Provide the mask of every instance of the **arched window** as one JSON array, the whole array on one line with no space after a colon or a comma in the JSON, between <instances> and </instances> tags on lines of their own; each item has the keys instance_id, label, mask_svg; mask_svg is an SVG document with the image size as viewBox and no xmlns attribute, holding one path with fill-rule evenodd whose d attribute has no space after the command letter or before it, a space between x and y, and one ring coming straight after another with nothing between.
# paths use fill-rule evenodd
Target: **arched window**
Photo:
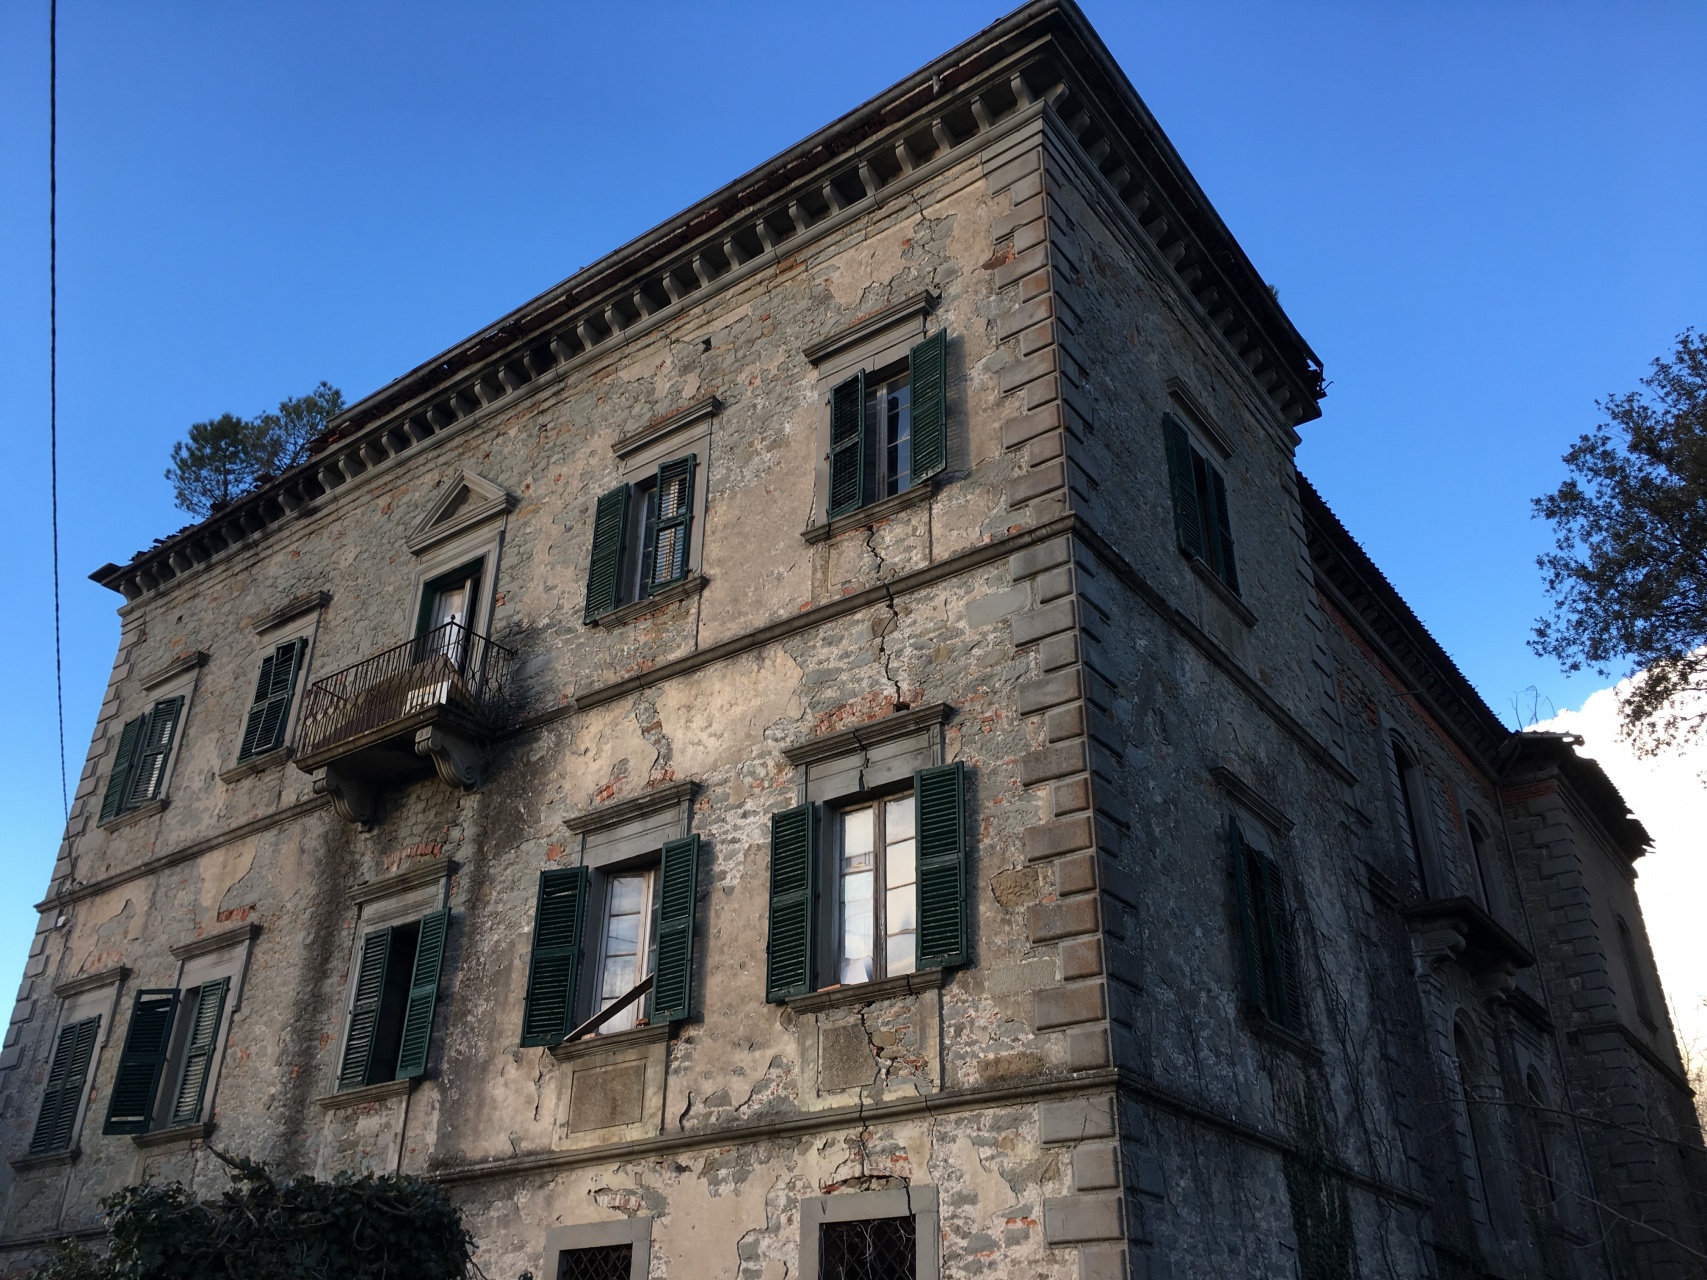
<instances>
[{"instance_id":1,"label":"arched window","mask_svg":"<svg viewBox=\"0 0 1707 1280\"><path fill-rule=\"evenodd\" d=\"M1391 742L1392 757L1397 781L1397 798L1404 837L1408 843L1425 899L1439 897L1442 888L1431 873L1429 852L1420 816L1425 812L1422 773L1416 759L1396 737Z\"/></svg>"},{"instance_id":2,"label":"arched window","mask_svg":"<svg viewBox=\"0 0 1707 1280\"><path fill-rule=\"evenodd\" d=\"M1656 1025L1637 951L1631 931L1623 918L1618 916L1616 924L1623 961L1626 971L1628 984L1634 1001L1636 1013L1643 1023L1651 1028Z\"/></svg>"}]
</instances>

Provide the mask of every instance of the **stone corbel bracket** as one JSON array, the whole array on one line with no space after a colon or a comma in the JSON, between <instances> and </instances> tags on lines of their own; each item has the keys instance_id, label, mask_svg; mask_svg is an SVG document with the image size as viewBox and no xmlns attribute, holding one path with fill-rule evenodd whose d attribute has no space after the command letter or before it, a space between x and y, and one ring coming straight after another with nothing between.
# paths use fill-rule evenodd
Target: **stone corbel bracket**
<instances>
[{"instance_id":1,"label":"stone corbel bracket","mask_svg":"<svg viewBox=\"0 0 1707 1280\"><path fill-rule=\"evenodd\" d=\"M438 724L417 729L414 746L417 755L430 758L440 778L446 785L463 790L473 790L479 786L484 776L486 753L483 746Z\"/></svg>"},{"instance_id":2,"label":"stone corbel bracket","mask_svg":"<svg viewBox=\"0 0 1707 1280\"><path fill-rule=\"evenodd\" d=\"M339 817L365 830L370 829L377 818L378 806L377 790L370 780L342 771L335 763L327 765L322 774L313 781L313 792L328 797Z\"/></svg>"}]
</instances>

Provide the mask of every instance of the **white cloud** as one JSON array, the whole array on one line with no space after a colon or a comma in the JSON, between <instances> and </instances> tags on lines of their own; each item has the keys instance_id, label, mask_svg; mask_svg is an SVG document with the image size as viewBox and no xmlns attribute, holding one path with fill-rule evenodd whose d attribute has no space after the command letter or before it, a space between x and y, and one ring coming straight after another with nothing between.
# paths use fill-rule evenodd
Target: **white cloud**
<instances>
[{"instance_id":1,"label":"white cloud","mask_svg":"<svg viewBox=\"0 0 1707 1280\"><path fill-rule=\"evenodd\" d=\"M1566 710L1535 728L1579 733L1586 742L1578 751L1597 760L1653 838L1653 850L1636 863L1638 894L1661 978L1677 1019L1679 1036L1686 1042L1707 1040L1707 932L1702 923L1701 905L1707 902L1707 802L1707 743L1642 758L1619 736L1617 694L1623 685L1594 692L1579 710Z\"/></svg>"}]
</instances>

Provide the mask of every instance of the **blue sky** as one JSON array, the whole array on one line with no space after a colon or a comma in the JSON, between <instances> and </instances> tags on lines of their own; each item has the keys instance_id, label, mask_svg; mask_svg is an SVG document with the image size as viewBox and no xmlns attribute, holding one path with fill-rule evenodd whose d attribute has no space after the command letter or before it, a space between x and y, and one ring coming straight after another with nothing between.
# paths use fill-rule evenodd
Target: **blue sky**
<instances>
[{"instance_id":1,"label":"blue sky","mask_svg":"<svg viewBox=\"0 0 1707 1280\"><path fill-rule=\"evenodd\" d=\"M327 378L353 397L372 390L852 107L1002 14L1002 3L747 4L105 4L62 0L60 38L60 458L67 767L74 784L112 660L118 599L84 576L182 524L163 474L171 444L196 419L260 411ZM1305 427L1300 463L1496 710L1578 706L1604 681L1567 678L1523 645L1543 601L1533 560L1547 540L1527 501L1557 483L1567 443L1595 422L1594 399L1630 387L1682 327L1706 323L1707 6L1679 3L1087 3L1088 13L1333 380L1322 419ZM0 6L0 449L12 483L0 520L14 569L0 656L11 683L0 741L0 991L14 983L62 828L55 736L47 475L46 0Z\"/></svg>"}]
</instances>

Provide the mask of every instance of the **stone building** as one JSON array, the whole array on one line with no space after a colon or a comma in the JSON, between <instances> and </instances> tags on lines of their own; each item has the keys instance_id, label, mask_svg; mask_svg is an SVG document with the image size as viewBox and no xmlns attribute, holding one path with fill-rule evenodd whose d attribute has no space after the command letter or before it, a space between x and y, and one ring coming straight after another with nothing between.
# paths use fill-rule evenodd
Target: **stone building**
<instances>
[{"instance_id":1,"label":"stone building","mask_svg":"<svg viewBox=\"0 0 1707 1280\"><path fill-rule=\"evenodd\" d=\"M1318 415L1321 368L1103 46L1069 0L1031 3L822 131L347 410L309 462L96 579L123 595L119 649L0 1061L1 1251L20 1270L53 1238L99 1235L99 1197L138 1179L180 1179L207 1196L226 1182L209 1145L290 1171L406 1170L452 1190L491 1277L1108 1277L1683 1276L1701 1273L1701 1142L1632 885L1647 838L1602 773L1561 738L1506 731L1294 467L1296 429Z\"/></svg>"}]
</instances>

